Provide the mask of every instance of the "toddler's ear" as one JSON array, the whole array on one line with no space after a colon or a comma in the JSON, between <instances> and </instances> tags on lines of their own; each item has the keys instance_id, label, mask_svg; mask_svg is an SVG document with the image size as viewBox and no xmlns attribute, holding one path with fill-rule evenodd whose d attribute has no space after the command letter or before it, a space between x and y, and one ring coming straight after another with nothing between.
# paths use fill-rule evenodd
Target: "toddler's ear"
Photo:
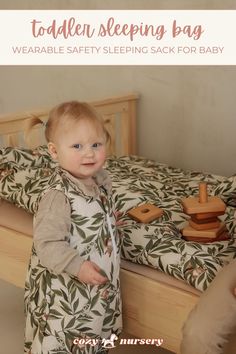
<instances>
[{"instance_id":1,"label":"toddler's ear","mask_svg":"<svg viewBox=\"0 0 236 354\"><path fill-rule=\"evenodd\" d=\"M57 150L55 144L53 142L49 142L48 145L48 150L53 159L57 159Z\"/></svg>"}]
</instances>

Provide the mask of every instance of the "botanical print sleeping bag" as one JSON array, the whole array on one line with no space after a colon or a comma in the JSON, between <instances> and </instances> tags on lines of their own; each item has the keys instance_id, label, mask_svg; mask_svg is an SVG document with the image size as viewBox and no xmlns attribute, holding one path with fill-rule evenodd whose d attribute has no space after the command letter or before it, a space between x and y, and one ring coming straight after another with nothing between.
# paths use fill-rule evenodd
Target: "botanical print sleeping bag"
<instances>
[{"instance_id":1,"label":"botanical print sleeping bag","mask_svg":"<svg viewBox=\"0 0 236 354\"><path fill-rule=\"evenodd\" d=\"M85 187L81 181L76 182L67 172L59 169L49 177L48 189L43 192L56 189L63 192L70 202L71 210L71 229L68 238L69 245L78 251L79 255L85 259L93 261L103 270L103 274L110 280L103 285L93 286L80 282L77 278L64 272L59 275L41 265L34 248L33 248L26 281L25 300L26 323L25 338L25 353L35 354L64 353L105 353L106 349L102 345L102 339L110 337L112 333L119 334L121 330L121 309L119 271L119 262L120 242L115 230L115 223L111 200L110 188L107 182L107 176L104 172L97 177L97 186L91 188ZM93 339L89 345L78 345L78 338Z\"/></svg>"}]
</instances>

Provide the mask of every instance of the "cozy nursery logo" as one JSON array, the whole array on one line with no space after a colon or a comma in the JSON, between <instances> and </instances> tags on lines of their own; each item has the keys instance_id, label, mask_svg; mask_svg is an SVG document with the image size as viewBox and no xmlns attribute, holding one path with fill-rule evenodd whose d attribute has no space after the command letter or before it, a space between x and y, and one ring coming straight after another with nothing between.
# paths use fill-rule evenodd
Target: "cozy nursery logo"
<instances>
[{"instance_id":1,"label":"cozy nursery logo","mask_svg":"<svg viewBox=\"0 0 236 354\"><path fill-rule=\"evenodd\" d=\"M1 10L0 16L1 53L0 64L5 65L65 65L162 65L214 65L221 64L236 65L236 42L228 40L234 37L236 17L236 11L182 10L102 10L67 10L63 11L57 10L28 10L24 11L10 10Z\"/></svg>"},{"instance_id":2,"label":"cozy nursery logo","mask_svg":"<svg viewBox=\"0 0 236 354\"><path fill-rule=\"evenodd\" d=\"M158 347L162 345L163 343L163 339L157 338L159 339L140 339L136 338L126 339L122 338L119 342L117 342L118 338L115 334L113 334L107 339L103 338L102 341L102 347L107 349L111 349L116 347L118 345L153 345ZM81 348L85 347L87 345L94 347L100 343L100 339L82 338L75 338L73 342L74 344L75 345Z\"/></svg>"}]
</instances>

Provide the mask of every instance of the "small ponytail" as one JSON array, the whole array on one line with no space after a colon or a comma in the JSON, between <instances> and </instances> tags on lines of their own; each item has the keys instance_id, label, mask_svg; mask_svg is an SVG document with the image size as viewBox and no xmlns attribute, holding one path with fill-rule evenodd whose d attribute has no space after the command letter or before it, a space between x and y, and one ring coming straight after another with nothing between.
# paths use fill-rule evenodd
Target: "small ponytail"
<instances>
[{"instance_id":1,"label":"small ponytail","mask_svg":"<svg viewBox=\"0 0 236 354\"><path fill-rule=\"evenodd\" d=\"M29 140L29 136L33 128L37 125L41 125L45 127L46 127L46 123L38 117L34 115L31 114L31 118L27 121L27 123L25 131L25 141L27 142Z\"/></svg>"}]
</instances>

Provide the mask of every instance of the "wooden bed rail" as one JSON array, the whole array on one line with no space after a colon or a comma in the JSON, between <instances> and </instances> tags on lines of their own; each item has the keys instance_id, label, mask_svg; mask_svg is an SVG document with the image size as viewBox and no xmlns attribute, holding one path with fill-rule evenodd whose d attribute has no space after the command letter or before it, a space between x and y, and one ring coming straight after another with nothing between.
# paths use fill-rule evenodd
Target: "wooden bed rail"
<instances>
[{"instance_id":1,"label":"wooden bed rail","mask_svg":"<svg viewBox=\"0 0 236 354\"><path fill-rule=\"evenodd\" d=\"M109 148L109 154L116 154L117 156L135 154L136 152L136 108L139 95L137 94L131 94L123 96L119 96L99 101L94 101L90 102L104 118L106 127L111 136L111 144ZM46 122L50 108L44 108L46 109L28 111L18 114L4 115L0 116L0 147L9 146L30 148L34 148L45 143L44 135L42 126L37 125L26 139L26 132L29 120L34 116L36 116Z\"/></svg>"}]
</instances>

